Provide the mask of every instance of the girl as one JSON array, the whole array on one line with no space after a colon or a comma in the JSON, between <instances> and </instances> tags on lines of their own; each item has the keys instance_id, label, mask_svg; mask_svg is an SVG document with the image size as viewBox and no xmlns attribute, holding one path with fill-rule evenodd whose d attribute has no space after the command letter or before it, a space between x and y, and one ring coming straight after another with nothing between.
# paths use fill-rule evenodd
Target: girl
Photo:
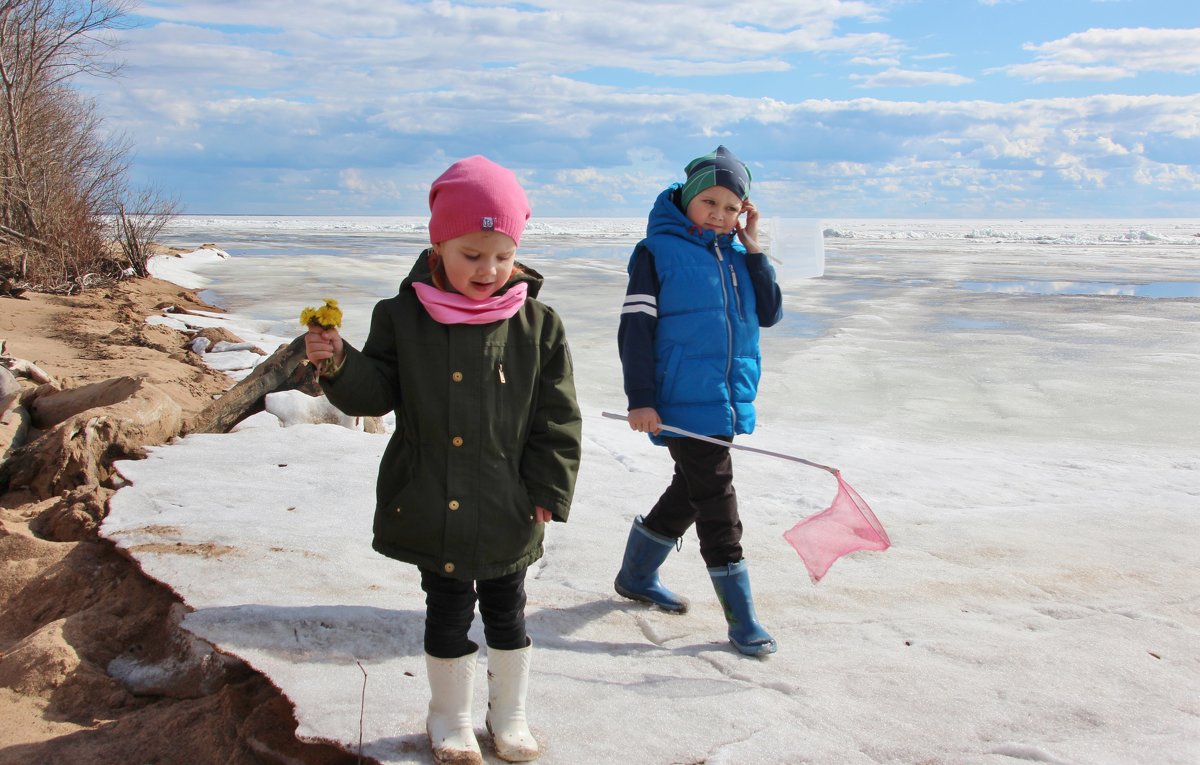
<instances>
[{"instance_id":1,"label":"girl","mask_svg":"<svg viewBox=\"0 0 1200 765\"><path fill-rule=\"evenodd\" d=\"M320 382L330 401L348 415L374 417L394 410L397 427L384 453L378 474L373 547L383 555L418 566L427 603L424 643L431 696L426 727L437 762L482 763L472 723L472 695L478 646L467 638L478 599L488 650L489 705L486 720L498 755L509 762L536 759L540 750L527 725L524 709L531 649L524 622L526 568L543 555L544 522L567 520L581 453L581 418L563 324L553 310L535 299L543 278L514 259L531 208L514 174L482 156L457 161L433 183L429 194L431 247L422 253L396 295L375 305L368 337L361 351L344 342L335 330L311 326L306 337L307 358L315 364L332 359Z\"/></svg>"}]
</instances>

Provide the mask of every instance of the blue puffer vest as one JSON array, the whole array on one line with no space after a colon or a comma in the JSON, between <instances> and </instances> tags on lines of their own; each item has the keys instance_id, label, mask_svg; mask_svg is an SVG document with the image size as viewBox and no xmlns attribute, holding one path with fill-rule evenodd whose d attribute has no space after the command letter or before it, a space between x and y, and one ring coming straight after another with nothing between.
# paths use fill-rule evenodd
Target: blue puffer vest
<instances>
[{"instance_id":1,"label":"blue puffer vest","mask_svg":"<svg viewBox=\"0 0 1200 765\"><path fill-rule=\"evenodd\" d=\"M761 358L755 296L742 245L733 234L720 234L695 228L674 202L677 183L660 193L650 214L645 245L652 252L660 284L655 355L658 394L657 409L664 424L711 436L752 433L755 422L754 402L761 373Z\"/></svg>"}]
</instances>

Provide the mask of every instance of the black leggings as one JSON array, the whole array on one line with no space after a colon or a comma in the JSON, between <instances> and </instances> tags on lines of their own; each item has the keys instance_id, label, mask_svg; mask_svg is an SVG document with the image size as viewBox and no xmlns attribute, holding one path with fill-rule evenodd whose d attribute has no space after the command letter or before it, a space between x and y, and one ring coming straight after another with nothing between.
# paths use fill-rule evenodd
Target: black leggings
<instances>
[{"instance_id":1,"label":"black leggings","mask_svg":"<svg viewBox=\"0 0 1200 765\"><path fill-rule=\"evenodd\" d=\"M468 636L478 598L487 646L501 650L519 650L528 644L525 626L524 611L526 600L524 585L526 569L498 578L477 581L452 579L421 567L421 586L426 595L427 608L424 639L425 652L437 658L458 658L474 652L479 648Z\"/></svg>"},{"instance_id":2,"label":"black leggings","mask_svg":"<svg viewBox=\"0 0 1200 765\"><path fill-rule=\"evenodd\" d=\"M741 541L743 528L739 515L736 493L732 483L732 461L729 447L689 438L668 437L664 440L676 465L672 481L643 521L645 527L663 536L679 539L694 522L699 540L701 555L708 567L715 567L743 560ZM721 440L729 441L733 439L718 436Z\"/></svg>"}]
</instances>

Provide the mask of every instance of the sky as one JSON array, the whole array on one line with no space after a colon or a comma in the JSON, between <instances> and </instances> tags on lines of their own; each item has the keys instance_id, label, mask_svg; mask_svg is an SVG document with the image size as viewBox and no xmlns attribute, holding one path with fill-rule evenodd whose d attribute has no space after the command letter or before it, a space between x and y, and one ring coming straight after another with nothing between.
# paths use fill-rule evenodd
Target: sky
<instances>
[{"instance_id":1,"label":"sky","mask_svg":"<svg viewBox=\"0 0 1200 765\"><path fill-rule=\"evenodd\" d=\"M109 128L134 145L132 180L177 196L185 213L425 215L427 186L450 162L479 152L515 170L529 192L535 216L643 216L662 187L680 179L687 161L724 144L748 163L754 176L753 196L765 213L791 217L1189 217L1200 208L1200 8L1191 0L707 0L651 2L640 0L432 0L428 2L228 0L144 0L115 34L124 68L119 78L77 82L98 104Z\"/></svg>"},{"instance_id":2,"label":"sky","mask_svg":"<svg viewBox=\"0 0 1200 765\"><path fill-rule=\"evenodd\" d=\"M1044 223L1026 229L1055 241L948 236L914 245L896 229L863 224L838 241L821 278L784 283L787 315L809 322L764 329L758 428L736 442L834 465L874 511L892 539L890 550L848 554L815 585L782 533L831 503L836 483L825 471L741 450L732 457L757 615L780 648L764 660L742 657L727 643L724 619L691 530L660 569L665 584L692 602L688 614L670 615L618 597L611 588L632 519L652 506L673 470L667 451L600 412L624 409L612 321L624 288L623 259L603 261L595 248L627 250L632 233L594 234L591 248L559 250L545 288L568 328L584 425L584 454L569 520L547 529L547 553L527 573L527 624L533 642L528 710L531 727L546 748L540 763L788 763L1011 765L1194 765L1200 758L1200 604L1197 600L1200 475L1200 400L1194 395L1200 357L1195 301L1103 294L1109 283L1196 279L1195 247L1147 239L1114 246L1052 238L1063 230ZM337 742L388 763L431 763L423 728L428 692L421 640L424 600L415 568L383 558L369 548L375 474L388 437L319 422L324 401L286 390L228 435L191 435L117 466L128 483L114 495L101 532L188 603L183 627L265 673L295 705L300 735ZM264 334L265 318L238 312L285 298L297 313L318 269L257 269L250 255L223 259L209 251L180 259L155 258L153 272L186 283L181 265L220 294L232 283L247 289L231 314L161 315L152 320L175 327L229 326L240 337L271 351L288 337ZM213 658L197 645L186 662L123 654L107 670L133 687ZM366 277L357 258L325 256L324 284L336 284L346 316L368 314L374 299L346 286ZM1096 286L1089 295L979 293L962 283L1007 281L1015 272L1049 287L1072 281ZM260 356L232 350L206 353L204 360L241 378ZM477 672L472 721L485 744L486 670ZM478 618L471 636L484 645Z\"/></svg>"}]
</instances>

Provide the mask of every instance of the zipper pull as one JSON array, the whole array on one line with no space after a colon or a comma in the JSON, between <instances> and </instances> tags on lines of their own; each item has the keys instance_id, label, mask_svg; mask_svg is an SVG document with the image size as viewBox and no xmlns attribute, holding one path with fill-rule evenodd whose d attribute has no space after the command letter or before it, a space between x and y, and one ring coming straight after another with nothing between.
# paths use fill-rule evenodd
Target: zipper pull
<instances>
[{"instance_id":1,"label":"zipper pull","mask_svg":"<svg viewBox=\"0 0 1200 765\"><path fill-rule=\"evenodd\" d=\"M506 378L504 373L502 361L497 366L499 384L506 384Z\"/></svg>"},{"instance_id":2,"label":"zipper pull","mask_svg":"<svg viewBox=\"0 0 1200 765\"><path fill-rule=\"evenodd\" d=\"M733 288L738 288L738 282L735 269L731 262L729 265L729 269L731 276Z\"/></svg>"}]
</instances>

